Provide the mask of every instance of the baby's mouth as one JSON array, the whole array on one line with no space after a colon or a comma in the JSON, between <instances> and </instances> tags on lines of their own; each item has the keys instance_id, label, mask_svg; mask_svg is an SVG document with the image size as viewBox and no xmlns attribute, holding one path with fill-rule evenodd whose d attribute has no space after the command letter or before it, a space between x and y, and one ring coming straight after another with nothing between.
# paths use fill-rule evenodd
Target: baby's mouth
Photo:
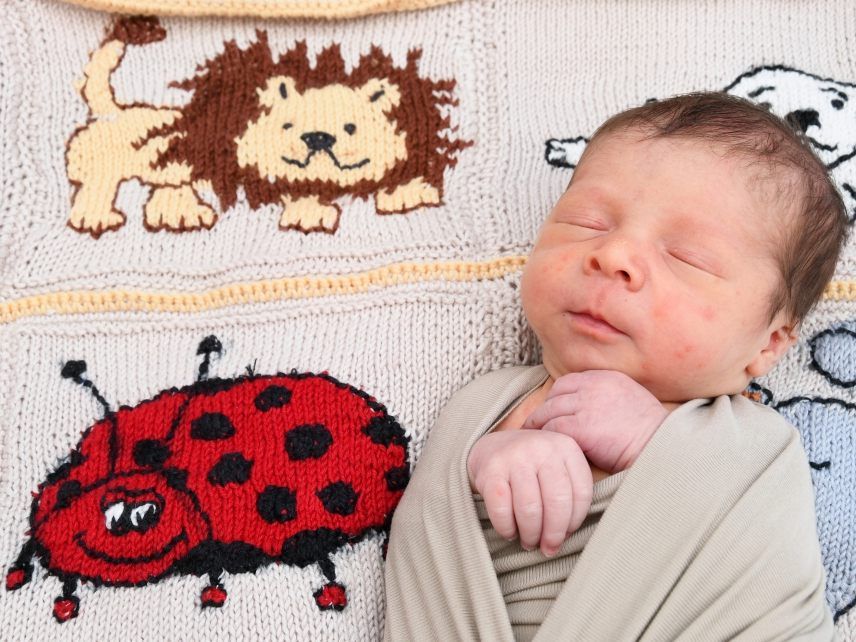
<instances>
[{"instance_id":1,"label":"baby's mouth","mask_svg":"<svg viewBox=\"0 0 856 642\"><path fill-rule=\"evenodd\" d=\"M583 328L599 333L616 334L626 334L618 329L602 318L597 315L584 311L576 312L568 311L567 314L573 323L577 324Z\"/></svg>"}]
</instances>

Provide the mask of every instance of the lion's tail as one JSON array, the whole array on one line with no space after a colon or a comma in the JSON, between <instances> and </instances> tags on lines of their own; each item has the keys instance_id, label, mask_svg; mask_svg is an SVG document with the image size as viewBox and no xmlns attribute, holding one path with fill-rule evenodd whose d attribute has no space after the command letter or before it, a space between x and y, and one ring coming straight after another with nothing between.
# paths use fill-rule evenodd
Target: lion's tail
<instances>
[{"instance_id":1,"label":"lion's tail","mask_svg":"<svg viewBox=\"0 0 856 642\"><path fill-rule=\"evenodd\" d=\"M166 32L156 17L133 16L119 18L110 25L107 35L99 48L91 54L89 61L84 69L84 78L79 81L78 88L83 98L89 107L92 115L96 117L116 113L123 108L116 102L110 80L111 74L118 66L123 56L127 45L141 45L162 40L166 37Z\"/></svg>"}]
</instances>

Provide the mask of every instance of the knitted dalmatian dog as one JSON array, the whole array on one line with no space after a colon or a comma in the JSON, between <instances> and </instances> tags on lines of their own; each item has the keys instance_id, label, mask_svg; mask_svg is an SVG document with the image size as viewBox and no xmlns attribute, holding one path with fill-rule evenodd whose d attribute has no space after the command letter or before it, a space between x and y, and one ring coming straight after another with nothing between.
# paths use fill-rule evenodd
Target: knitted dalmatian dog
<instances>
[{"instance_id":1,"label":"knitted dalmatian dog","mask_svg":"<svg viewBox=\"0 0 856 642\"><path fill-rule=\"evenodd\" d=\"M724 90L728 93L755 101L789 122L794 128L804 132L817 154L826 165L840 189L851 221L856 217L856 103L856 85L820 77L795 69L779 66L768 66L752 70L740 76Z\"/></svg>"},{"instance_id":2,"label":"knitted dalmatian dog","mask_svg":"<svg viewBox=\"0 0 856 642\"><path fill-rule=\"evenodd\" d=\"M851 222L856 218L856 109L856 84L827 79L796 69L780 66L764 66L749 71L741 75L724 89L727 93L754 101L786 120L795 128L804 132L817 154L826 165L841 191ZM545 159L553 166L564 168L575 168L588 140L582 136L562 139L549 139L546 144Z\"/></svg>"}]
</instances>

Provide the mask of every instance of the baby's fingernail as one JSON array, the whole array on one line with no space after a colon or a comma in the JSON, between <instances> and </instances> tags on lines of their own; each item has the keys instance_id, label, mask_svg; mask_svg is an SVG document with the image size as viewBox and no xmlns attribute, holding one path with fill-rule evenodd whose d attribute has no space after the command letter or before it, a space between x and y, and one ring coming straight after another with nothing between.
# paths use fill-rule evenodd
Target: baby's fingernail
<instances>
[{"instance_id":1,"label":"baby's fingernail","mask_svg":"<svg viewBox=\"0 0 856 642\"><path fill-rule=\"evenodd\" d=\"M544 549L542 550L543 554L547 557L551 557L555 555L557 553L558 549L554 548L547 548L549 549Z\"/></svg>"},{"instance_id":2,"label":"baby's fingernail","mask_svg":"<svg viewBox=\"0 0 856 642\"><path fill-rule=\"evenodd\" d=\"M527 551L530 552L535 549L534 548L534 547L526 545L527 544L521 544L522 548Z\"/></svg>"}]
</instances>

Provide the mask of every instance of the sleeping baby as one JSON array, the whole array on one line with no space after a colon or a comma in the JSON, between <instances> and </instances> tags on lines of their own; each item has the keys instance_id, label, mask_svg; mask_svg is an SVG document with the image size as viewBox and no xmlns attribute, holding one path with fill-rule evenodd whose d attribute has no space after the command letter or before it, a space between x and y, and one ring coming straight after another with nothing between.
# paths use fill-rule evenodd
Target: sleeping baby
<instances>
[{"instance_id":1,"label":"sleeping baby","mask_svg":"<svg viewBox=\"0 0 856 642\"><path fill-rule=\"evenodd\" d=\"M811 472L796 429L774 411L741 395L751 380L768 372L797 339L799 326L831 278L848 229L842 198L807 142L776 116L742 99L715 92L684 95L630 109L607 120L593 135L567 188L544 223L524 269L520 289L523 311L541 346L542 364L501 369L476 379L455 394L438 417L392 523L386 568L386 640L714 640L833 639L833 619L824 599L824 575L816 529Z\"/></svg>"}]
</instances>

